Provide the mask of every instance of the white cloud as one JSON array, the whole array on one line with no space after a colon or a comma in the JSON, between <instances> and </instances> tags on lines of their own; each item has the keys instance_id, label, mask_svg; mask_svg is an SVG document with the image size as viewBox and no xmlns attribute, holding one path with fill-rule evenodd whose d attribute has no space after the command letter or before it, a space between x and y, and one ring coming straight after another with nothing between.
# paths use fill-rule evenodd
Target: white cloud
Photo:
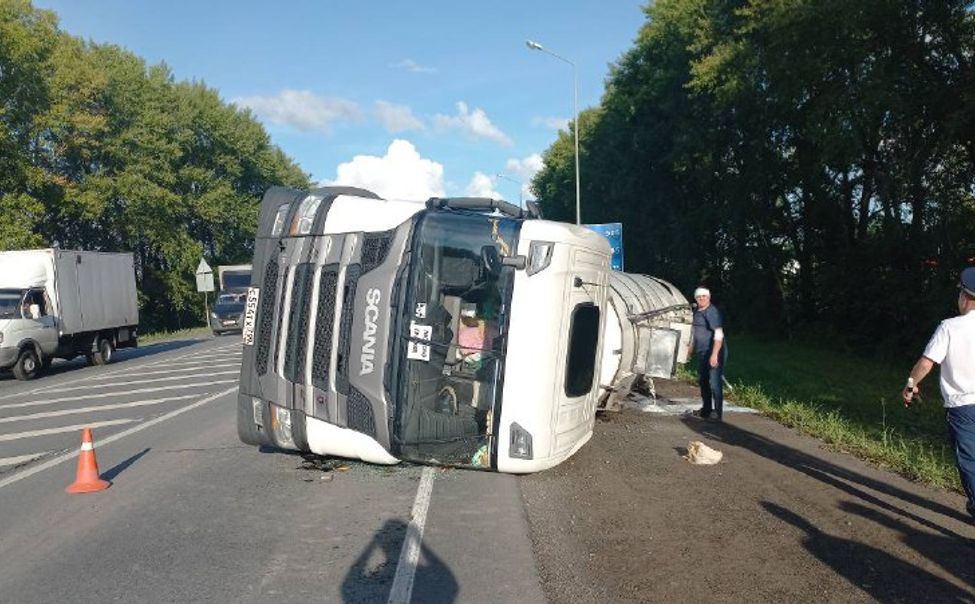
<instances>
[{"instance_id":1,"label":"white cloud","mask_svg":"<svg viewBox=\"0 0 975 604\"><path fill-rule=\"evenodd\" d=\"M343 120L358 120L362 115L356 102L341 98L321 96L309 91L285 89L273 96L254 96L234 98L233 102L239 106L250 108L259 116L275 124L291 126L301 131L313 131L329 133L333 123Z\"/></svg>"},{"instance_id":2,"label":"white cloud","mask_svg":"<svg viewBox=\"0 0 975 604\"><path fill-rule=\"evenodd\" d=\"M389 67L395 69L402 69L414 73L436 73L438 69L427 66L423 66L415 62L413 59L408 58L398 62L390 64Z\"/></svg>"},{"instance_id":3,"label":"white cloud","mask_svg":"<svg viewBox=\"0 0 975 604\"><path fill-rule=\"evenodd\" d=\"M439 130L457 129L476 139L486 139L507 146L512 145L512 140L502 131L493 124L482 109L476 108L471 112L465 102L456 103L457 115L451 116L437 113L433 118L434 125Z\"/></svg>"},{"instance_id":4,"label":"white cloud","mask_svg":"<svg viewBox=\"0 0 975 604\"><path fill-rule=\"evenodd\" d=\"M522 192L525 197L530 199L534 198L529 189L531 180L543 167L544 163L541 155L536 153L522 159L514 158L507 160L505 166L505 173L519 180L523 183L522 188Z\"/></svg>"},{"instance_id":5,"label":"white cloud","mask_svg":"<svg viewBox=\"0 0 975 604\"><path fill-rule=\"evenodd\" d=\"M403 105L398 105L380 100L375 102L375 113L381 125L390 133L396 133L413 130L421 130L425 128L423 122L414 115L410 107Z\"/></svg>"},{"instance_id":6,"label":"white cloud","mask_svg":"<svg viewBox=\"0 0 975 604\"><path fill-rule=\"evenodd\" d=\"M465 194L472 197L485 197L495 199L504 199L494 188L495 183L493 178L479 171L476 171L466 189Z\"/></svg>"},{"instance_id":7,"label":"white cloud","mask_svg":"<svg viewBox=\"0 0 975 604\"><path fill-rule=\"evenodd\" d=\"M537 116L532 118L532 126L537 127L542 127L554 130L568 130L570 120L566 118L551 116L541 117L543 116Z\"/></svg>"},{"instance_id":8,"label":"white cloud","mask_svg":"<svg viewBox=\"0 0 975 604\"><path fill-rule=\"evenodd\" d=\"M336 180L323 182L324 185L344 185L361 187L374 192L385 198L395 198L415 200L424 200L434 196L444 197L443 164L421 157L411 142L401 139L395 139L389 146L384 157L357 155L351 161L340 164L337 168Z\"/></svg>"}]
</instances>

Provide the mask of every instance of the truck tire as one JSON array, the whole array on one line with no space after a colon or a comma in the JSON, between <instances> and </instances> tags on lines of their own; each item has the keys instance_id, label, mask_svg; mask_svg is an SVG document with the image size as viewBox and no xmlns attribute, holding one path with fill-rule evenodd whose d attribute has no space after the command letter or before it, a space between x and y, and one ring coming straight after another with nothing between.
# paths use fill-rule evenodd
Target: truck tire
<instances>
[{"instance_id":1,"label":"truck tire","mask_svg":"<svg viewBox=\"0 0 975 604\"><path fill-rule=\"evenodd\" d=\"M95 365L107 365L112 359L114 352L114 347L110 339L104 338L99 338L97 345L97 351L91 355L91 363Z\"/></svg>"},{"instance_id":2,"label":"truck tire","mask_svg":"<svg viewBox=\"0 0 975 604\"><path fill-rule=\"evenodd\" d=\"M25 348L20 354L15 364L12 369L15 378L19 380L28 380L32 379L36 376L40 366L35 352L29 348Z\"/></svg>"}]
</instances>

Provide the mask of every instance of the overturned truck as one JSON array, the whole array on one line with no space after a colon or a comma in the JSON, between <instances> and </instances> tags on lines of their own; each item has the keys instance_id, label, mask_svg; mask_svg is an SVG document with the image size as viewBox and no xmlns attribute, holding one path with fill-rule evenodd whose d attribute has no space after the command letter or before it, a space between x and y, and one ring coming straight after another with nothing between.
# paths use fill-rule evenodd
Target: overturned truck
<instances>
[{"instance_id":1,"label":"overturned truck","mask_svg":"<svg viewBox=\"0 0 975 604\"><path fill-rule=\"evenodd\" d=\"M263 199L243 328L244 349L237 413L238 433L244 442L389 464L406 460L516 473L535 472L561 463L589 440L600 395L604 332L610 313L610 247L602 237L580 226L542 220L534 206L526 210L502 201L476 198L436 198L421 202L383 199L361 188L329 187L305 191L273 187Z\"/></svg>"}]
</instances>

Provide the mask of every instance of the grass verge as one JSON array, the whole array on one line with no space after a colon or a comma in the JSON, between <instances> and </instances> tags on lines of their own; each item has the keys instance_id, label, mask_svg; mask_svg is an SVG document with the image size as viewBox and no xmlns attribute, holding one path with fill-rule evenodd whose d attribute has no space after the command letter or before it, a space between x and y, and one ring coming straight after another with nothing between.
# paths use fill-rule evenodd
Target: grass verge
<instances>
[{"instance_id":1,"label":"grass verge","mask_svg":"<svg viewBox=\"0 0 975 604\"><path fill-rule=\"evenodd\" d=\"M140 345L156 343L156 342L172 340L184 338L195 338L210 335L211 331L208 327L195 327L171 331L162 331L139 335L138 340Z\"/></svg>"},{"instance_id":2,"label":"grass verge","mask_svg":"<svg viewBox=\"0 0 975 604\"><path fill-rule=\"evenodd\" d=\"M731 343L726 375L735 388L728 398L739 404L754 408L766 415L801 432L817 437L836 448L887 467L911 479L939 487L960 490L953 454L949 446L943 411L937 387L938 377L934 371L923 384L924 401L907 410L900 401L900 391L913 362L894 363L865 358L799 342L785 342L738 335Z\"/></svg>"}]
</instances>

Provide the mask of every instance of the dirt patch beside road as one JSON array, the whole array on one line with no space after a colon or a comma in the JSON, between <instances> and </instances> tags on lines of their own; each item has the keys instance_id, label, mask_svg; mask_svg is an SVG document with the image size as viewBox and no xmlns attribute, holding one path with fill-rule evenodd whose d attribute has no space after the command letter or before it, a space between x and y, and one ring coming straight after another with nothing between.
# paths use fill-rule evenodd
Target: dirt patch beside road
<instances>
[{"instance_id":1,"label":"dirt patch beside road","mask_svg":"<svg viewBox=\"0 0 975 604\"><path fill-rule=\"evenodd\" d=\"M576 456L555 469L524 478L521 483L540 573L547 596L551 602L857 601L975 602L975 551L970 540L975 534L959 495L924 488L844 454L824 449L821 443L759 416L726 414L724 424L695 418L654 416L629 410L597 421L594 437ZM716 466L693 466L680 457L690 440L699 440L724 452L724 460Z\"/></svg>"}]
</instances>

